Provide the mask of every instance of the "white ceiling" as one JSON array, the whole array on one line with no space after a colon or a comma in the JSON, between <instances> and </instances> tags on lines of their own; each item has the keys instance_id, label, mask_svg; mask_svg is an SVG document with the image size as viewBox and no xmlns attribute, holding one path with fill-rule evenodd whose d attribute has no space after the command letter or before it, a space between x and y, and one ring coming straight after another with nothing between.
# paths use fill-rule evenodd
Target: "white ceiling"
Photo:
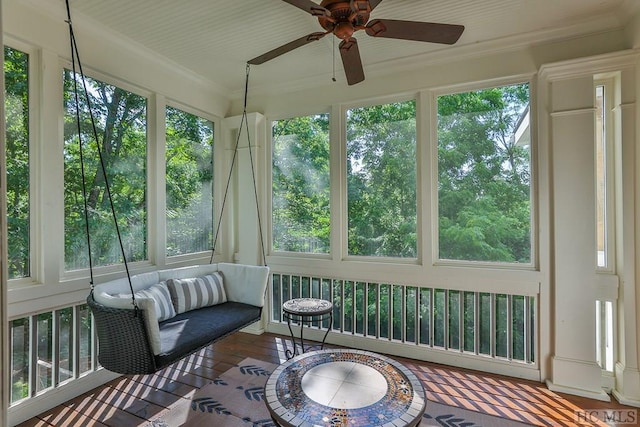
<instances>
[{"instance_id":1,"label":"white ceiling","mask_svg":"<svg viewBox=\"0 0 640 427\"><path fill-rule=\"evenodd\" d=\"M230 94L241 93L244 83L246 61L304 35L321 30L316 18L297 8L279 0L70 0L73 19L88 18L96 25L103 25L147 49L151 50L213 82ZM426 61L434 57L494 45L504 39L520 44L565 38L597 31L622 28L631 16L638 11L639 0L383 0L371 15L371 19L384 18L462 24L467 28L456 45L450 46L411 41L374 38L361 31L356 34L366 75L382 75L409 58L416 61ZM331 35L302 47L264 64L250 68L252 87L280 87L285 84L311 84L315 81L329 81L333 72L333 56L339 41ZM339 52L335 56L336 78L345 84Z\"/></svg>"}]
</instances>

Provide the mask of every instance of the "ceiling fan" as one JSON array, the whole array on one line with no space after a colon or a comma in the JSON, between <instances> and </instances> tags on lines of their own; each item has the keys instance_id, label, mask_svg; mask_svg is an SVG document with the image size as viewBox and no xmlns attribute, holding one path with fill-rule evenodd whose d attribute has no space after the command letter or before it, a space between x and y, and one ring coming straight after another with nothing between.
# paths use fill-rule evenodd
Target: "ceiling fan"
<instances>
[{"instance_id":1,"label":"ceiling fan","mask_svg":"<svg viewBox=\"0 0 640 427\"><path fill-rule=\"evenodd\" d=\"M341 40L339 48L348 84L353 85L363 81L365 77L357 42L353 35L356 31L363 30L370 36L447 44L455 44L464 30L464 26L460 25L385 19L376 19L369 21L370 14L382 0L323 0L319 5L310 0L282 0L315 16L325 31L312 33L288 43L250 60L247 64L256 65L264 63L304 45L319 40L331 32Z\"/></svg>"}]
</instances>

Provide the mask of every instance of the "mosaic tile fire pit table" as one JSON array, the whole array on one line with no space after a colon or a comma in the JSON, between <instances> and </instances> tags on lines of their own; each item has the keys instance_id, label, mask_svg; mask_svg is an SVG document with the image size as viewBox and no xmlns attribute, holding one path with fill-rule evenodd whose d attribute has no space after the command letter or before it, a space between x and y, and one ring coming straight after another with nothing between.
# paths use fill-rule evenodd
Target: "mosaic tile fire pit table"
<instances>
[{"instance_id":1,"label":"mosaic tile fire pit table","mask_svg":"<svg viewBox=\"0 0 640 427\"><path fill-rule=\"evenodd\" d=\"M342 426L382 426L386 427L415 426L419 424L426 407L425 392L418 378L407 368L397 361L382 355L367 351L344 349L310 351L290 359L275 369L268 379L265 388L265 403L274 421L283 427Z\"/></svg>"}]
</instances>

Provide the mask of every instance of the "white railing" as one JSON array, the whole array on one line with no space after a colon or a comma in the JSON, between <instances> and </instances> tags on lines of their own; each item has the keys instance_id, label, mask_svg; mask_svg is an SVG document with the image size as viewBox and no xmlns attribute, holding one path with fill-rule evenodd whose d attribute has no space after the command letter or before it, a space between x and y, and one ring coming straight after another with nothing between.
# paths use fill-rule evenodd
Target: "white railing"
<instances>
[{"instance_id":1,"label":"white railing","mask_svg":"<svg viewBox=\"0 0 640 427\"><path fill-rule=\"evenodd\" d=\"M283 324L281 305L285 300L298 297L315 297L331 300L334 304L332 334L367 338L379 342L407 344L426 349L437 349L485 360L489 358L520 365L535 365L538 359L537 340L537 297L513 294L477 292L433 288L276 273L273 277L271 289L271 322ZM10 323L11 411L19 410L28 415L32 409L19 409L30 402L39 400L62 387L71 390L74 384L84 381L100 368L97 359L97 340L93 318L85 303L11 319ZM613 320L610 304L603 304L605 316L603 325L610 325ZM606 367L612 359L607 345L601 353ZM321 324L317 322L309 326L317 329L330 327L327 319Z\"/></svg>"},{"instance_id":2,"label":"white railing","mask_svg":"<svg viewBox=\"0 0 640 427\"><path fill-rule=\"evenodd\" d=\"M533 364L537 361L536 336L537 301L535 297L523 295L452 290L392 284L352 281L340 279L275 273L273 277L271 293L271 322L284 323L281 308L283 302L291 298L306 297L320 298L332 301L334 305L332 333L353 335L394 342L414 344L422 347L442 349L484 358L488 357L526 364ZM321 326L317 320L308 326L315 328L329 328L329 320L325 319Z\"/></svg>"},{"instance_id":3,"label":"white railing","mask_svg":"<svg viewBox=\"0 0 640 427\"><path fill-rule=\"evenodd\" d=\"M98 369L96 353L97 339L93 325L93 318L86 304L82 304L31 315L11 320L9 329L11 378L10 405L15 406L28 399L70 382Z\"/></svg>"}]
</instances>

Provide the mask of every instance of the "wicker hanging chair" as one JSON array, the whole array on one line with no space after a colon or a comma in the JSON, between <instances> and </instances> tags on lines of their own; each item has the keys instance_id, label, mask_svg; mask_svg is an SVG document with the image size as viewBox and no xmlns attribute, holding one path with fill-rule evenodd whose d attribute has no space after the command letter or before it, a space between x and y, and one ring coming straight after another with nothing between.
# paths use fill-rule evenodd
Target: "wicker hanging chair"
<instances>
[{"instance_id":1,"label":"wicker hanging chair","mask_svg":"<svg viewBox=\"0 0 640 427\"><path fill-rule=\"evenodd\" d=\"M155 321L151 299L136 297L136 293L150 284L149 272L135 277L130 274L109 186L102 150L98 149L106 190L126 272L126 282L121 279L104 284L94 285L91 245L88 216L86 183L84 174L83 143L81 139L77 81L74 77L74 94L76 98L76 116L82 176L91 291L86 300L93 314L98 336L98 361L105 369L122 374L148 374L153 373L175 362L224 337L260 320L265 299L269 272L266 260L253 161L251 156L251 166L262 249L263 267L232 264L219 265L241 279L241 283L235 283L226 292L227 300L219 304L203 307L180 313L165 321ZM214 239L209 266L195 266L184 269L151 272L161 279L165 276L177 280L196 272L212 273L217 267L212 263L220 227L219 220ZM69 4L66 0L67 18L69 29L73 73L78 72L84 85L84 94L89 103L89 98L72 24ZM244 105L244 110L222 205L221 218L225 206L236 158L243 122L249 139L246 111L249 69L247 65ZM101 288L113 290L114 283L118 285L121 293L114 295L109 294ZM94 119L91 114L95 142L99 144ZM104 304L108 301L117 301L116 306ZM124 294L124 298L114 298Z\"/></svg>"}]
</instances>

